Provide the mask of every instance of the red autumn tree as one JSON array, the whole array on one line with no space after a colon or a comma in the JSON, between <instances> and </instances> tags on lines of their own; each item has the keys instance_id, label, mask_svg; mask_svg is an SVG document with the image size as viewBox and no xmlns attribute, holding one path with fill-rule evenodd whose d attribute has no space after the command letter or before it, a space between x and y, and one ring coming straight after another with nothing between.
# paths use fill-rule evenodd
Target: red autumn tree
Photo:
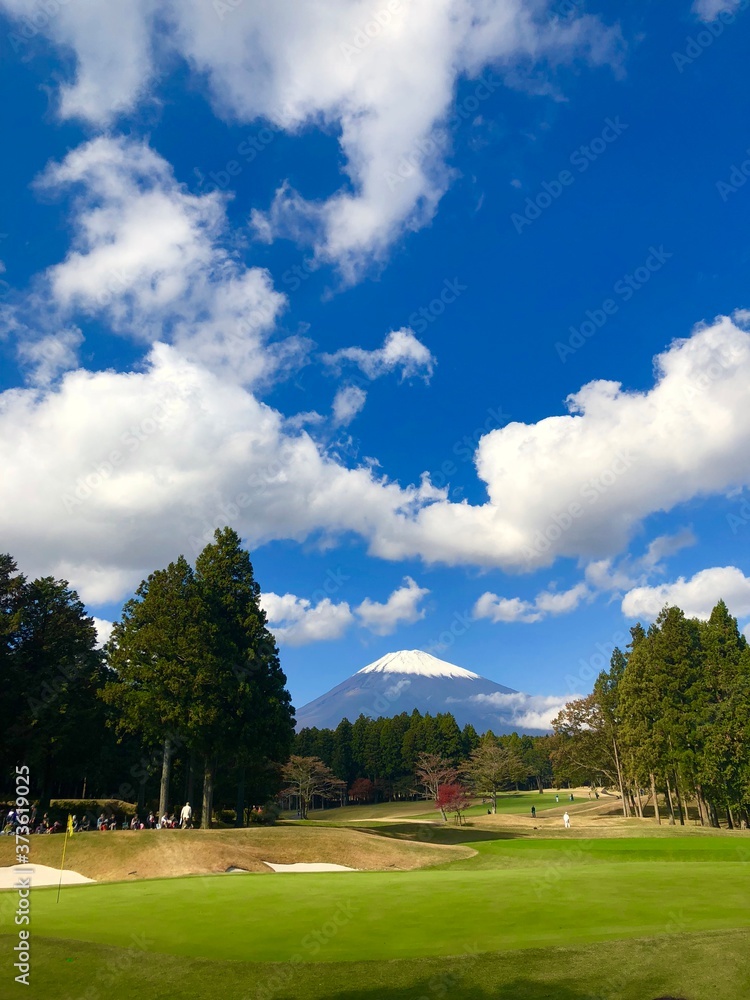
<instances>
[{"instance_id":1,"label":"red autumn tree","mask_svg":"<svg viewBox=\"0 0 750 1000\"><path fill-rule=\"evenodd\" d=\"M446 813L452 813L456 824L465 824L464 813L471 803L469 795L465 787L459 783L441 784L437 791L436 808L440 809L444 817Z\"/></svg>"}]
</instances>

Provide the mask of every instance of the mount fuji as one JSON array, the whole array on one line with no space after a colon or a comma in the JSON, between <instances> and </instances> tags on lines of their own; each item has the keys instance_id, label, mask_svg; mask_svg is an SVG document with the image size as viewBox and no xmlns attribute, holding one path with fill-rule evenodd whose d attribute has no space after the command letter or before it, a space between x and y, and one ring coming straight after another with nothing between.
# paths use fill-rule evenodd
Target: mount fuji
<instances>
[{"instance_id":1,"label":"mount fuji","mask_svg":"<svg viewBox=\"0 0 750 1000\"><path fill-rule=\"evenodd\" d=\"M297 710L297 728L335 728L345 716L352 722L361 714L372 717L390 717L417 709L422 713L451 712L461 728L470 722L480 734L490 729L497 735L517 731L534 735L549 732L551 719L564 704L564 699L526 695L419 650L403 650L388 654L362 668L336 687Z\"/></svg>"}]
</instances>

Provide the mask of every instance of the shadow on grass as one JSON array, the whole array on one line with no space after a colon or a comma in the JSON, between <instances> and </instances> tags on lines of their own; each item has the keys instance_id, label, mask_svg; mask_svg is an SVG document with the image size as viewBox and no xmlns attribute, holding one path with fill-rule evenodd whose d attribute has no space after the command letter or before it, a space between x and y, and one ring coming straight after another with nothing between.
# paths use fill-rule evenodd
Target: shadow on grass
<instances>
[{"instance_id":1,"label":"shadow on grass","mask_svg":"<svg viewBox=\"0 0 750 1000\"><path fill-rule=\"evenodd\" d=\"M608 1000L606 995L598 991L582 992L559 981L539 982L520 977L502 984L488 983L482 986L473 981L464 985L458 976L440 974L432 977L426 977L407 986L352 987L328 993L329 1000L433 1000L438 997L449 997L453 1000ZM294 1000L303 1000L301 995L295 995ZM682 1000L676 997L663 1000ZM652 1000L649 995L642 1000Z\"/></svg>"},{"instance_id":2,"label":"shadow on grass","mask_svg":"<svg viewBox=\"0 0 750 1000\"><path fill-rule=\"evenodd\" d=\"M363 823L351 827L359 831L392 839L406 840L425 843L450 844L463 844L484 841L509 840L523 838L528 834L521 831L517 833L506 831L481 829L470 826L459 827L450 825L442 826L437 824L410 822L412 823L393 823L386 826L369 826Z\"/></svg>"}]
</instances>

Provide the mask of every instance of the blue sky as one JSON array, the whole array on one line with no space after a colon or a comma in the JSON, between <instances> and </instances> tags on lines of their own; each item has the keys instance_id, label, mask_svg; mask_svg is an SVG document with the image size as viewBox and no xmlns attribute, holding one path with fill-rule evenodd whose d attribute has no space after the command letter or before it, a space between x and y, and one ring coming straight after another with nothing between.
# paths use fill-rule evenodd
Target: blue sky
<instances>
[{"instance_id":1,"label":"blue sky","mask_svg":"<svg viewBox=\"0 0 750 1000\"><path fill-rule=\"evenodd\" d=\"M70 578L104 629L142 577L182 553L193 559L212 525L231 523L248 543L295 702L300 706L391 649L420 648L532 695L564 697L589 690L593 673L636 619L649 620L666 601L701 616L722 596L744 626L750 619L749 315L750 123L746 60L750 20L747 2L639 4L465 0L350 0L164 4L143 0L120 9L54 1L31 12L18 0L0 0L4 135L2 336L3 543L26 572Z\"/></svg>"}]
</instances>

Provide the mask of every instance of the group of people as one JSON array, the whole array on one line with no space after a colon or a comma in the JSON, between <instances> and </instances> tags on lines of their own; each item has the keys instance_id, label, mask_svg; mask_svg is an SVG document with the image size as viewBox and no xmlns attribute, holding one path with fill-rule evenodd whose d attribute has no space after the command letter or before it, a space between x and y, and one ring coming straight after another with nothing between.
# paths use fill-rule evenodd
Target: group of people
<instances>
[{"instance_id":1,"label":"group of people","mask_svg":"<svg viewBox=\"0 0 750 1000\"><path fill-rule=\"evenodd\" d=\"M6 810L0 810L0 834L11 836L15 835L17 827L28 827L28 834L50 834L64 832L65 826L58 820L52 821L46 812L40 819L35 805L28 814L25 812L21 813L14 808Z\"/></svg>"},{"instance_id":2,"label":"group of people","mask_svg":"<svg viewBox=\"0 0 750 1000\"><path fill-rule=\"evenodd\" d=\"M137 813L129 820L125 817L119 825L115 814L108 815L103 811L95 822L96 831L160 829L192 828L192 809L188 801L182 808L178 818L170 810L165 810L160 819L152 810L143 820ZM33 806L28 815L28 832L36 834L49 834L65 832L67 825L58 820L51 820L46 811L40 819L37 806ZM0 810L0 834L14 836L19 826L26 827L27 814L20 814L14 807L6 810ZM88 832L93 829L92 818L87 814L83 814L81 818L74 814L71 818L72 829L74 833Z\"/></svg>"}]
</instances>

